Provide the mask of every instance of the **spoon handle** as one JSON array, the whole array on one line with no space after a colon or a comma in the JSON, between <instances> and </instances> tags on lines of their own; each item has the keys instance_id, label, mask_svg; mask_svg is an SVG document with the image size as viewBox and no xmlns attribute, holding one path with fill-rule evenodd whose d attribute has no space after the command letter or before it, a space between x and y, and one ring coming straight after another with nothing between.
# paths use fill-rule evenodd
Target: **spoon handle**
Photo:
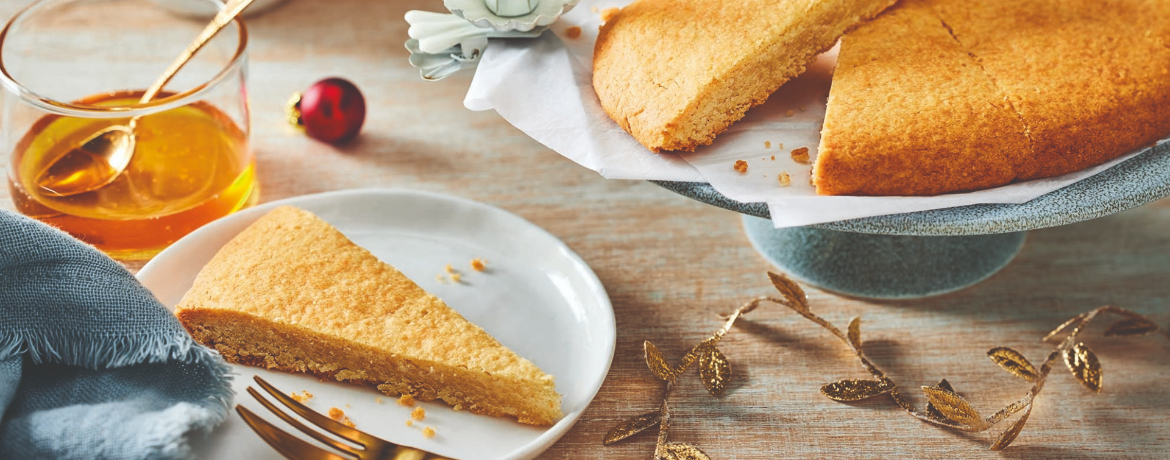
<instances>
[{"instance_id":1,"label":"spoon handle","mask_svg":"<svg viewBox=\"0 0 1170 460\"><path fill-rule=\"evenodd\" d=\"M194 41L188 45L184 52L175 59L161 76L150 86L139 100L139 104L148 102L156 96L173 77L204 45L255 0L231 0L220 11Z\"/></svg>"}]
</instances>

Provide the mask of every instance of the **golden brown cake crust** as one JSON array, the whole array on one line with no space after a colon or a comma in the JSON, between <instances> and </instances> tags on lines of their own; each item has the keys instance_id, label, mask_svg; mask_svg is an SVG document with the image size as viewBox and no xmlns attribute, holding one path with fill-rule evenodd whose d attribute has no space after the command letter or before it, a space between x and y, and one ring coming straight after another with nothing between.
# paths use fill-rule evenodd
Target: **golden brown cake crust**
<instances>
[{"instance_id":1,"label":"golden brown cake crust","mask_svg":"<svg viewBox=\"0 0 1170 460\"><path fill-rule=\"evenodd\" d=\"M199 341L219 349L229 360L288 371L310 372L331 378L375 385L388 394L409 393L426 400L439 397L456 406L494 415L511 415L526 423L550 424L560 417L560 396L555 392L553 378L511 351L394 268L354 244L338 231L307 211L281 206L258 220L226 244L197 276L193 286L176 307L177 316Z\"/></svg>"},{"instance_id":2,"label":"golden brown cake crust","mask_svg":"<svg viewBox=\"0 0 1170 460\"><path fill-rule=\"evenodd\" d=\"M741 119L750 107L763 103L780 85L803 72L818 54L830 48L847 28L873 16L894 2L890 0L637 0L609 19L601 28L594 50L593 85L603 108L620 126L651 151L674 150L693 150L696 146L709 144L734 121Z\"/></svg>"},{"instance_id":3,"label":"golden brown cake crust","mask_svg":"<svg viewBox=\"0 0 1170 460\"><path fill-rule=\"evenodd\" d=\"M959 46L930 8L920 0L903 0L899 5L844 36L830 95L814 176L819 194L895 195L929 195L958 190L969 190L1004 185L1017 177L1012 165L1020 162L1030 149L1022 122L989 77L979 67L978 63Z\"/></svg>"},{"instance_id":4,"label":"golden brown cake crust","mask_svg":"<svg viewBox=\"0 0 1170 460\"><path fill-rule=\"evenodd\" d=\"M925 0L903 2L843 39L814 174L818 194L928 195L993 187L1016 181L1057 176L1099 164L1170 135L1170 117L1159 114L1159 107L1170 107L1170 28L1163 19L1170 17L1170 2L1151 0L983 0Z\"/></svg>"},{"instance_id":5,"label":"golden brown cake crust","mask_svg":"<svg viewBox=\"0 0 1170 460\"><path fill-rule=\"evenodd\" d=\"M1002 90L1025 121L1035 150L1028 160L1016 166L1020 180L1055 176L1099 164L1153 142L1170 133L1170 117L1158 112L1170 105L1170 49L1159 42L1170 14L1170 2L1159 0L987 0L976 2L964 0L933 0L936 10L964 48L978 59L980 64Z\"/></svg>"}]
</instances>

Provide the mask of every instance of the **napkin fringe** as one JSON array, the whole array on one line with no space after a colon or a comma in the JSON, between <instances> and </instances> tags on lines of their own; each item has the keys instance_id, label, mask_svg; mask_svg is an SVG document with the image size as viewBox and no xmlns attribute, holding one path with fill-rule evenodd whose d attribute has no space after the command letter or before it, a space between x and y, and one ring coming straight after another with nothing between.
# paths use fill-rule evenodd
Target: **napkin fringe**
<instances>
[{"instance_id":1,"label":"napkin fringe","mask_svg":"<svg viewBox=\"0 0 1170 460\"><path fill-rule=\"evenodd\" d=\"M52 330L39 334L32 334L25 331L10 331L0 337L0 357L5 358L27 353L34 363L55 362L93 369L122 367L131 365L161 363L174 360L179 362L202 365L231 381L231 368L215 351L202 346L185 334L179 334L169 337L162 335L126 335L96 338L84 336L73 331ZM208 399L214 402L206 407L212 411L218 422L227 419L234 396L229 384L208 389ZM214 424L206 425L206 431L210 431Z\"/></svg>"}]
</instances>

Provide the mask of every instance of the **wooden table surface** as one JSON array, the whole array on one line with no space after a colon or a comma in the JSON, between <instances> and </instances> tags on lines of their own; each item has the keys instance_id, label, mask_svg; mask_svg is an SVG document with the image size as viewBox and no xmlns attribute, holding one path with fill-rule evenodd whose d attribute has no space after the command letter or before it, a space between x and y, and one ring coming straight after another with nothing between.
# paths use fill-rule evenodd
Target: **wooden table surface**
<instances>
[{"instance_id":1,"label":"wooden table surface","mask_svg":"<svg viewBox=\"0 0 1170 460\"><path fill-rule=\"evenodd\" d=\"M263 201L327 191L364 187L390 187L438 192L493 204L526 218L562 239L594 269L611 297L618 328L616 356L605 384L574 428L540 458L651 458L655 440L653 430L608 447L600 440L618 421L657 408L663 386L644 365L642 342L649 338L673 360L721 325L716 313L729 311L752 297L774 294L765 272L773 268L751 248L736 214L678 196L646 182L606 180L533 141L492 112L471 112L461 104L472 73L466 72L441 82L423 82L407 60L405 11L412 9L442 10L441 1L294 0L251 21L250 88L254 146ZM1065 370L1056 369L1017 443L1001 454L986 450L1002 426L984 434L966 434L934 428L905 415L886 396L848 405L831 401L819 394L820 385L842 379L867 377L845 347L815 325L779 306L765 306L736 325L720 346L734 367L728 392L721 398L710 397L693 374L681 380L674 395L671 440L696 444L712 458L1166 458L1170 451L1170 344L1165 338L1104 339L1099 325L1085 336L1104 367L1104 392L1092 395ZM879 302L844 298L806 285L814 310L840 327L861 315L866 348L874 362L891 376L917 405L925 399L915 388L946 378L983 413L991 413L1027 391L1028 385L997 368L984 354L995 345L1013 347L1039 363L1051 348L1037 339L1067 318L1104 304L1121 305L1170 325L1170 199L1089 222L1030 232L1024 249L1008 267L983 283L956 293L920 300ZM286 126L283 109L289 95L328 75L354 80L367 97L368 117L360 139L340 149L312 141ZM27 0L0 1L0 15L7 18ZM1 206L13 208L4 189Z\"/></svg>"}]
</instances>

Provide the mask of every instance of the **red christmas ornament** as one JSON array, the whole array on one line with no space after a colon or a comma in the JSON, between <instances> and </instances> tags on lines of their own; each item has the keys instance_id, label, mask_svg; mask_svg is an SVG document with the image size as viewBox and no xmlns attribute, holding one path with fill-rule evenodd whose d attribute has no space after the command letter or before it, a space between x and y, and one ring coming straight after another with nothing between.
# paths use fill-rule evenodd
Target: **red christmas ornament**
<instances>
[{"instance_id":1,"label":"red christmas ornament","mask_svg":"<svg viewBox=\"0 0 1170 460\"><path fill-rule=\"evenodd\" d=\"M358 134L365 118L365 102L361 93L355 85L345 79L337 78L329 78L316 82L301 94L294 94L289 107L289 118L291 123L303 128L310 137L331 144L340 144L350 140Z\"/></svg>"}]
</instances>

